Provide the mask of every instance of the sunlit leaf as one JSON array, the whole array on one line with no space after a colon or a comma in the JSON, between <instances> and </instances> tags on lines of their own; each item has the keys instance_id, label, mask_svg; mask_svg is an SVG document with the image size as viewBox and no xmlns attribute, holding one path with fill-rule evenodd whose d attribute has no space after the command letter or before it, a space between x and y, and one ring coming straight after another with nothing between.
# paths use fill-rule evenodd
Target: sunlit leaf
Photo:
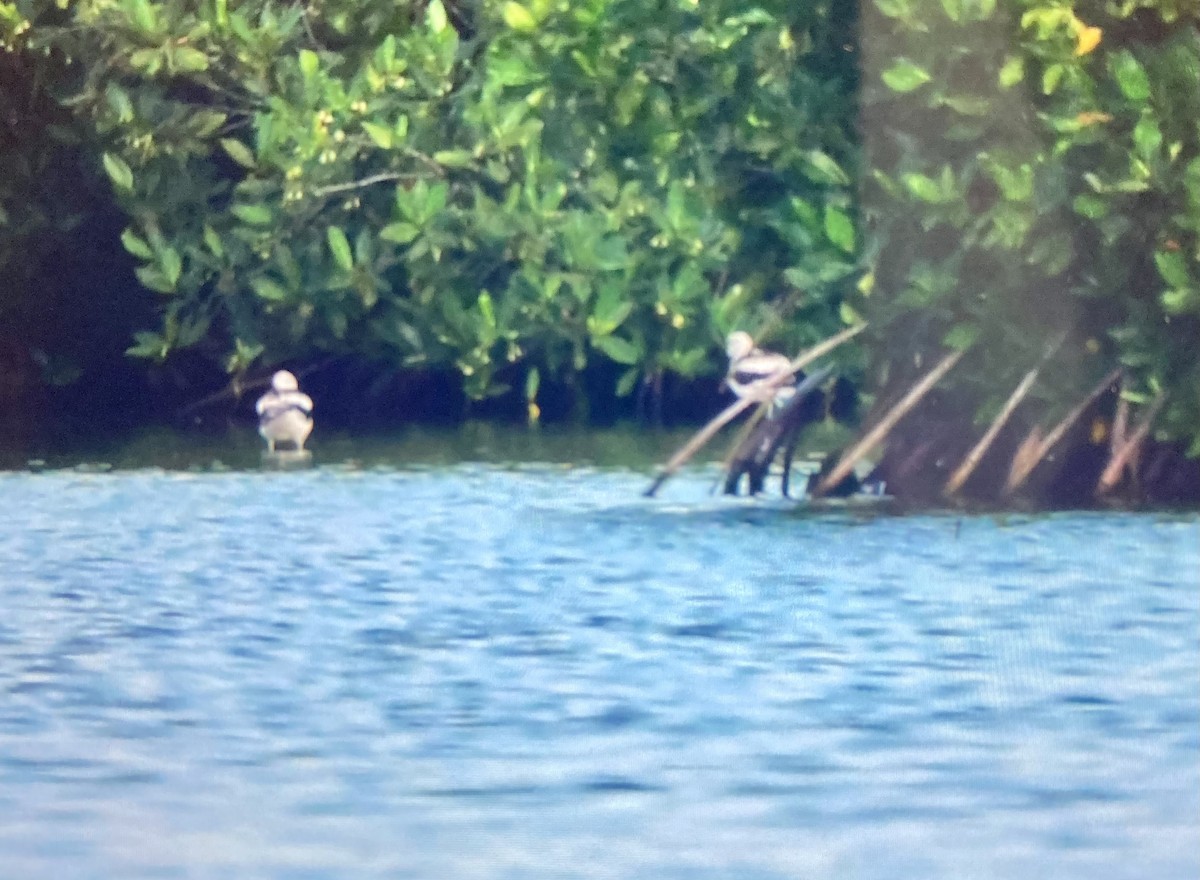
<instances>
[{"instance_id":1,"label":"sunlit leaf","mask_svg":"<svg viewBox=\"0 0 1200 880\"><path fill-rule=\"evenodd\" d=\"M168 294L174 292L174 286L158 267L152 266L141 266L135 270L135 274L142 285L151 290L161 293Z\"/></svg>"},{"instance_id":2,"label":"sunlit leaf","mask_svg":"<svg viewBox=\"0 0 1200 880\"><path fill-rule=\"evenodd\" d=\"M239 164L248 169L254 169L257 163L254 154L245 144L238 140L231 138L222 138L220 142L225 152Z\"/></svg>"},{"instance_id":3,"label":"sunlit leaf","mask_svg":"<svg viewBox=\"0 0 1200 880\"><path fill-rule=\"evenodd\" d=\"M518 31L533 31L537 25L537 21L526 7L510 0L510 2L506 2L503 8L503 17L506 24L511 28Z\"/></svg>"},{"instance_id":4,"label":"sunlit leaf","mask_svg":"<svg viewBox=\"0 0 1200 880\"><path fill-rule=\"evenodd\" d=\"M1001 68L998 79L1002 88L1010 88L1023 80L1024 76L1024 62L1022 58L1018 56L1010 56Z\"/></svg>"},{"instance_id":5,"label":"sunlit leaf","mask_svg":"<svg viewBox=\"0 0 1200 880\"><path fill-rule=\"evenodd\" d=\"M393 145L393 133L392 129L376 123L368 122L363 122L362 126L364 130L376 145L385 150L390 149Z\"/></svg>"},{"instance_id":6,"label":"sunlit leaf","mask_svg":"<svg viewBox=\"0 0 1200 880\"><path fill-rule=\"evenodd\" d=\"M1143 101L1150 97L1151 92L1149 79L1143 66L1128 49L1124 49L1109 56L1109 68L1125 97L1133 101Z\"/></svg>"},{"instance_id":7,"label":"sunlit leaf","mask_svg":"<svg viewBox=\"0 0 1200 880\"><path fill-rule=\"evenodd\" d=\"M593 344L613 361L620 364L631 365L637 364L640 359L641 353L638 347L632 343L617 336L608 335L593 339Z\"/></svg>"},{"instance_id":8,"label":"sunlit leaf","mask_svg":"<svg viewBox=\"0 0 1200 880\"><path fill-rule=\"evenodd\" d=\"M884 83L893 91L904 93L910 92L929 82L932 77L927 71L910 60L902 58L881 74Z\"/></svg>"},{"instance_id":9,"label":"sunlit leaf","mask_svg":"<svg viewBox=\"0 0 1200 880\"><path fill-rule=\"evenodd\" d=\"M826 235L835 246L848 253L852 253L855 248L856 240L854 223L848 215L831 205L826 205L824 219L824 227Z\"/></svg>"},{"instance_id":10,"label":"sunlit leaf","mask_svg":"<svg viewBox=\"0 0 1200 880\"><path fill-rule=\"evenodd\" d=\"M234 206L229 210L239 219L246 223L253 225L268 225L272 219L272 213L265 205L239 204Z\"/></svg>"},{"instance_id":11,"label":"sunlit leaf","mask_svg":"<svg viewBox=\"0 0 1200 880\"><path fill-rule=\"evenodd\" d=\"M350 244L347 237L342 229L336 226L329 226L326 231L328 243L336 264L342 269L348 272L352 270L354 265L354 260Z\"/></svg>"},{"instance_id":12,"label":"sunlit leaf","mask_svg":"<svg viewBox=\"0 0 1200 880\"><path fill-rule=\"evenodd\" d=\"M189 46L177 46L172 48L171 55L174 68L181 72L198 72L207 70L209 62L207 56L202 52Z\"/></svg>"},{"instance_id":13,"label":"sunlit leaf","mask_svg":"<svg viewBox=\"0 0 1200 880\"><path fill-rule=\"evenodd\" d=\"M211 226L205 225L203 233L203 237L206 245L209 249L211 253L219 259L223 257L224 251L220 238Z\"/></svg>"},{"instance_id":14,"label":"sunlit leaf","mask_svg":"<svg viewBox=\"0 0 1200 880\"><path fill-rule=\"evenodd\" d=\"M303 74L306 78L310 78L314 76L319 68L319 56L311 50L307 49L302 49L299 54L298 58L299 66Z\"/></svg>"},{"instance_id":15,"label":"sunlit leaf","mask_svg":"<svg viewBox=\"0 0 1200 880\"><path fill-rule=\"evenodd\" d=\"M153 259L153 253L149 245L141 238L135 234L132 230L127 228L121 233L121 241L126 250L133 255L145 260L149 260Z\"/></svg>"},{"instance_id":16,"label":"sunlit leaf","mask_svg":"<svg viewBox=\"0 0 1200 880\"><path fill-rule=\"evenodd\" d=\"M435 34L440 34L447 28L448 24L445 8L441 0L431 0L426 9L426 23L431 32Z\"/></svg>"},{"instance_id":17,"label":"sunlit leaf","mask_svg":"<svg viewBox=\"0 0 1200 880\"><path fill-rule=\"evenodd\" d=\"M412 241L419 235L419 231L418 227L411 223L403 222L399 222L386 225L380 230L379 235L382 239L399 244L407 244Z\"/></svg>"},{"instance_id":18,"label":"sunlit leaf","mask_svg":"<svg viewBox=\"0 0 1200 880\"><path fill-rule=\"evenodd\" d=\"M443 166L456 168L469 166L472 162L473 158L471 152L467 150L457 149L436 151L433 156L434 161Z\"/></svg>"},{"instance_id":19,"label":"sunlit leaf","mask_svg":"<svg viewBox=\"0 0 1200 880\"><path fill-rule=\"evenodd\" d=\"M258 297L265 300L272 301L282 301L288 298L287 291L279 284L270 278L263 276L255 276L250 282L252 288Z\"/></svg>"},{"instance_id":20,"label":"sunlit leaf","mask_svg":"<svg viewBox=\"0 0 1200 880\"><path fill-rule=\"evenodd\" d=\"M117 188L127 192L132 191L133 185L133 175L131 170L124 160L113 154L105 152L102 157L103 166L110 179Z\"/></svg>"},{"instance_id":21,"label":"sunlit leaf","mask_svg":"<svg viewBox=\"0 0 1200 880\"><path fill-rule=\"evenodd\" d=\"M950 349L959 350L966 350L973 346L979 336L979 328L973 325L965 324L958 324L949 331L943 338L943 344Z\"/></svg>"},{"instance_id":22,"label":"sunlit leaf","mask_svg":"<svg viewBox=\"0 0 1200 880\"><path fill-rule=\"evenodd\" d=\"M1160 274L1169 286L1181 288L1191 285L1191 278L1187 268L1187 262L1179 251L1160 251L1154 255L1156 265Z\"/></svg>"}]
</instances>

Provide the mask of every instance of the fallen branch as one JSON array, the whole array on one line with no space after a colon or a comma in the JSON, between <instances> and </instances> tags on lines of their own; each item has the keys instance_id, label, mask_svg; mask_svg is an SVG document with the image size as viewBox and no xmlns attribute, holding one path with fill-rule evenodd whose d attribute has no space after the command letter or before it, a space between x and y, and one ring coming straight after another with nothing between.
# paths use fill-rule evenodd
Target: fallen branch
<instances>
[{"instance_id":1,"label":"fallen branch","mask_svg":"<svg viewBox=\"0 0 1200 880\"><path fill-rule=\"evenodd\" d=\"M1095 491L1095 496L1100 497L1115 489L1120 482L1123 472L1146 438L1153 422L1166 400L1165 392L1160 392L1149 407L1136 428L1112 458L1099 479Z\"/></svg>"},{"instance_id":2,"label":"fallen branch","mask_svg":"<svg viewBox=\"0 0 1200 880\"><path fill-rule=\"evenodd\" d=\"M656 476L649 488L642 494L646 497L653 497L661 486L721 429L748 408L757 402L748 397L734 402L706 425L678 451L672 457ZM765 388L779 387L800 369L852 338L866 328L868 324L864 323L840 332L802 353L790 363L787 368L762 381Z\"/></svg>"},{"instance_id":3,"label":"fallen branch","mask_svg":"<svg viewBox=\"0 0 1200 880\"><path fill-rule=\"evenodd\" d=\"M747 397L734 402L706 425L686 444L678 450L661 470L652 483L643 494L647 497L653 497L661 486L668 479L716 434L723 427L756 402Z\"/></svg>"},{"instance_id":4,"label":"fallen branch","mask_svg":"<svg viewBox=\"0 0 1200 880\"><path fill-rule=\"evenodd\" d=\"M1020 488L1036 468L1041 463L1068 431L1086 411L1122 374L1123 370L1118 367L1111 372L1089 392L1089 394L1064 416L1062 420L1044 437L1033 451L1021 456L1015 457L1002 492L1002 497L1008 497Z\"/></svg>"},{"instance_id":5,"label":"fallen branch","mask_svg":"<svg viewBox=\"0 0 1200 880\"><path fill-rule=\"evenodd\" d=\"M847 477L859 461L885 439L887 435L895 426L961 359L966 350L958 350L947 355L908 392L867 434L845 453L834 468L817 486L813 493L813 497L821 497Z\"/></svg>"},{"instance_id":6,"label":"fallen branch","mask_svg":"<svg viewBox=\"0 0 1200 880\"><path fill-rule=\"evenodd\" d=\"M176 414L176 418L182 418L208 406L226 399L240 400L244 393L251 390L268 387L271 383L274 370L270 375L248 382L240 382L237 376L233 377L225 387L179 409ZM302 378L316 371L323 369L333 363L338 358L330 357L318 363L297 371L297 377Z\"/></svg>"},{"instance_id":7,"label":"fallen branch","mask_svg":"<svg viewBox=\"0 0 1200 880\"><path fill-rule=\"evenodd\" d=\"M1028 371L1009 397L1001 411L984 434L947 481L943 494L948 499L958 493L977 467L1010 417L1032 388L1041 370L1065 340L1065 333L1048 345L1037 365Z\"/></svg>"}]
</instances>

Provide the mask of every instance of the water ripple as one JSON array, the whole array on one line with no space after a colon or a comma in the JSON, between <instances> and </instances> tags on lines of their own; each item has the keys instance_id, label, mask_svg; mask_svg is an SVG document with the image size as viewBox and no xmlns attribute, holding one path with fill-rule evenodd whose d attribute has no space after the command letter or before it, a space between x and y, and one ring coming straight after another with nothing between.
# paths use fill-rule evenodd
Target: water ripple
<instances>
[{"instance_id":1,"label":"water ripple","mask_svg":"<svg viewBox=\"0 0 1200 880\"><path fill-rule=\"evenodd\" d=\"M667 502L638 499L645 475L614 469L469 465L250 473L74 472L0 475L0 608L0 864L15 877L523 877L640 878L928 877L1189 878L1200 872L1200 692L1200 520L1193 516L1086 514L1010 517L896 516L709 498L709 473L679 478Z\"/></svg>"}]
</instances>

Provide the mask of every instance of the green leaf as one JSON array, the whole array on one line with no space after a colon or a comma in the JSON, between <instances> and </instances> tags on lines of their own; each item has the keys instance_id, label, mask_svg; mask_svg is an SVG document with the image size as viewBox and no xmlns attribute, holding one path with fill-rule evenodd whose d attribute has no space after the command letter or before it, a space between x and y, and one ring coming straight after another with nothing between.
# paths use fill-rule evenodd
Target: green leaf
<instances>
[{"instance_id":1,"label":"green leaf","mask_svg":"<svg viewBox=\"0 0 1200 880\"><path fill-rule=\"evenodd\" d=\"M118 156L105 152L101 158L106 172L113 184L121 191L132 192L134 180L132 172L128 165Z\"/></svg>"},{"instance_id":2,"label":"green leaf","mask_svg":"<svg viewBox=\"0 0 1200 880\"><path fill-rule=\"evenodd\" d=\"M430 31L435 34L440 34L445 30L448 24L447 15L444 6L440 0L431 0L426 10L426 24Z\"/></svg>"},{"instance_id":3,"label":"green leaf","mask_svg":"<svg viewBox=\"0 0 1200 880\"><path fill-rule=\"evenodd\" d=\"M160 51L156 49L139 49L129 54L129 64L136 70L143 71L150 76L157 74L161 67L162 61L162 56Z\"/></svg>"},{"instance_id":4,"label":"green leaf","mask_svg":"<svg viewBox=\"0 0 1200 880\"><path fill-rule=\"evenodd\" d=\"M477 301L477 306L482 317L486 327L493 331L497 328L497 324L494 306L491 296L486 290L479 294Z\"/></svg>"},{"instance_id":5,"label":"green leaf","mask_svg":"<svg viewBox=\"0 0 1200 880\"><path fill-rule=\"evenodd\" d=\"M134 111L132 103L127 92L112 82L106 86L105 96L110 107L117 115L120 122L127 123L133 119Z\"/></svg>"},{"instance_id":6,"label":"green leaf","mask_svg":"<svg viewBox=\"0 0 1200 880\"><path fill-rule=\"evenodd\" d=\"M211 226L206 225L203 232L203 236L205 243L213 255L219 259L223 257L224 251L220 238Z\"/></svg>"},{"instance_id":7,"label":"green leaf","mask_svg":"<svg viewBox=\"0 0 1200 880\"><path fill-rule=\"evenodd\" d=\"M171 291L175 289L182 271L182 261L177 251L168 245L163 245L156 255L164 277L170 286Z\"/></svg>"},{"instance_id":8,"label":"green leaf","mask_svg":"<svg viewBox=\"0 0 1200 880\"><path fill-rule=\"evenodd\" d=\"M208 69L208 57L201 51L189 46L176 46L171 49L171 57L175 70L181 72L200 72Z\"/></svg>"},{"instance_id":9,"label":"green leaf","mask_svg":"<svg viewBox=\"0 0 1200 880\"><path fill-rule=\"evenodd\" d=\"M253 225L267 225L272 221L272 215L270 209L263 205L239 204L234 206L229 210L239 219L246 223Z\"/></svg>"},{"instance_id":10,"label":"green leaf","mask_svg":"<svg viewBox=\"0 0 1200 880\"><path fill-rule=\"evenodd\" d=\"M1187 267L1187 262L1180 251L1157 251L1154 256L1156 265L1162 278L1171 286L1181 288L1189 286L1191 282L1190 274Z\"/></svg>"},{"instance_id":11,"label":"green leaf","mask_svg":"<svg viewBox=\"0 0 1200 880\"><path fill-rule=\"evenodd\" d=\"M946 15L951 21L958 22L962 14L962 0L941 0L942 7Z\"/></svg>"},{"instance_id":12,"label":"green leaf","mask_svg":"<svg viewBox=\"0 0 1200 880\"><path fill-rule=\"evenodd\" d=\"M1005 62L1000 71L998 79L1001 87L1006 89L1010 88L1023 80L1024 76L1024 62L1022 58L1018 56L1010 56Z\"/></svg>"},{"instance_id":13,"label":"green leaf","mask_svg":"<svg viewBox=\"0 0 1200 880\"><path fill-rule=\"evenodd\" d=\"M1141 64L1128 49L1124 49L1109 56L1109 68L1122 92L1127 99L1134 101L1143 101L1149 98L1151 93L1150 82L1145 70Z\"/></svg>"},{"instance_id":14,"label":"green leaf","mask_svg":"<svg viewBox=\"0 0 1200 880\"><path fill-rule=\"evenodd\" d=\"M966 350L973 346L978 337L980 332L977 326L965 324L958 324L943 337L943 344L949 348L960 351Z\"/></svg>"},{"instance_id":15,"label":"green leaf","mask_svg":"<svg viewBox=\"0 0 1200 880\"><path fill-rule=\"evenodd\" d=\"M527 401L531 402L535 401L537 396L540 385L540 373L537 367L532 367L526 375L525 388L525 397Z\"/></svg>"},{"instance_id":16,"label":"green leaf","mask_svg":"<svg viewBox=\"0 0 1200 880\"><path fill-rule=\"evenodd\" d=\"M855 248L856 240L854 223L849 216L840 210L830 205L825 205L824 226L826 235L835 246L848 253L852 253Z\"/></svg>"},{"instance_id":17,"label":"green leaf","mask_svg":"<svg viewBox=\"0 0 1200 880\"><path fill-rule=\"evenodd\" d=\"M833 184L845 186L851 183L850 177L832 157L818 149L813 149L804 154L804 159L806 166L804 170L805 175L815 182Z\"/></svg>"},{"instance_id":18,"label":"green leaf","mask_svg":"<svg viewBox=\"0 0 1200 880\"><path fill-rule=\"evenodd\" d=\"M125 353L129 356L159 360L164 359L169 350L169 346L164 338L153 332L139 331L134 334L135 344L127 349Z\"/></svg>"},{"instance_id":19,"label":"green leaf","mask_svg":"<svg viewBox=\"0 0 1200 880\"><path fill-rule=\"evenodd\" d=\"M147 242L135 234L132 230L127 228L122 232L121 237L122 244L129 253L144 260L149 260L153 259L154 255Z\"/></svg>"},{"instance_id":20,"label":"green leaf","mask_svg":"<svg viewBox=\"0 0 1200 880\"><path fill-rule=\"evenodd\" d=\"M1170 315L1180 315L1195 312L1200 312L1200 294L1194 288L1183 288L1163 292L1160 297L1164 310Z\"/></svg>"},{"instance_id":21,"label":"green leaf","mask_svg":"<svg viewBox=\"0 0 1200 880\"><path fill-rule=\"evenodd\" d=\"M254 154L245 144L238 140L231 138L222 138L220 141L221 145L228 155L232 158L240 165L248 169L254 169L257 163Z\"/></svg>"},{"instance_id":22,"label":"green leaf","mask_svg":"<svg viewBox=\"0 0 1200 880\"><path fill-rule=\"evenodd\" d=\"M939 203L944 200L942 190L938 182L927 176L916 172L911 172L902 175L902 181L911 194L924 201L931 203Z\"/></svg>"},{"instance_id":23,"label":"green leaf","mask_svg":"<svg viewBox=\"0 0 1200 880\"><path fill-rule=\"evenodd\" d=\"M250 284L255 293L262 299L270 301L285 301L288 297L287 291L279 284L270 278L263 276L258 276L250 280Z\"/></svg>"},{"instance_id":24,"label":"green leaf","mask_svg":"<svg viewBox=\"0 0 1200 880\"><path fill-rule=\"evenodd\" d=\"M134 23L138 29L147 34L154 32L157 26L154 9L147 0L126 0L121 4L130 21Z\"/></svg>"},{"instance_id":25,"label":"green leaf","mask_svg":"<svg viewBox=\"0 0 1200 880\"><path fill-rule=\"evenodd\" d=\"M910 0L875 0L875 6L883 15L893 18L908 18L912 13Z\"/></svg>"},{"instance_id":26,"label":"green leaf","mask_svg":"<svg viewBox=\"0 0 1200 880\"><path fill-rule=\"evenodd\" d=\"M932 78L928 72L908 59L902 58L881 74L886 85L893 91L904 93L910 92L929 82Z\"/></svg>"},{"instance_id":27,"label":"green leaf","mask_svg":"<svg viewBox=\"0 0 1200 880\"><path fill-rule=\"evenodd\" d=\"M385 150L391 149L393 145L393 130L385 126L370 122L363 122L362 126L364 130L377 146Z\"/></svg>"},{"instance_id":28,"label":"green leaf","mask_svg":"<svg viewBox=\"0 0 1200 880\"><path fill-rule=\"evenodd\" d=\"M610 235L595 243L594 254L596 267L603 271L615 271L625 268L628 264L629 259L624 239L618 235Z\"/></svg>"},{"instance_id":29,"label":"green leaf","mask_svg":"<svg viewBox=\"0 0 1200 880\"><path fill-rule=\"evenodd\" d=\"M308 49L304 49L300 51L298 60L300 69L306 79L312 78L316 73L319 68L320 60L318 54Z\"/></svg>"},{"instance_id":30,"label":"green leaf","mask_svg":"<svg viewBox=\"0 0 1200 880\"><path fill-rule=\"evenodd\" d=\"M526 7L511 1L505 3L502 14L506 24L514 30L526 32L534 30L537 25L537 21Z\"/></svg>"},{"instance_id":31,"label":"green leaf","mask_svg":"<svg viewBox=\"0 0 1200 880\"><path fill-rule=\"evenodd\" d=\"M344 232L338 226L329 226L327 230L327 239L336 264L342 269L348 272L353 270L354 260L350 244Z\"/></svg>"},{"instance_id":32,"label":"green leaf","mask_svg":"<svg viewBox=\"0 0 1200 880\"><path fill-rule=\"evenodd\" d=\"M638 363L641 355L640 349L631 342L616 336L608 335L593 339L593 345L616 363L627 365L634 365Z\"/></svg>"},{"instance_id":33,"label":"green leaf","mask_svg":"<svg viewBox=\"0 0 1200 880\"><path fill-rule=\"evenodd\" d=\"M168 294L174 292L174 285L165 277L160 269L154 266L143 266L135 269L135 274L144 287L160 293Z\"/></svg>"},{"instance_id":34,"label":"green leaf","mask_svg":"<svg viewBox=\"0 0 1200 880\"><path fill-rule=\"evenodd\" d=\"M600 287L588 324L590 330L597 335L606 335L617 329L633 310L633 302L624 295L622 286L619 282L610 280Z\"/></svg>"},{"instance_id":35,"label":"green leaf","mask_svg":"<svg viewBox=\"0 0 1200 880\"><path fill-rule=\"evenodd\" d=\"M386 225L379 233L380 238L402 245L407 244L414 240L419 234L420 230L414 224L405 222L399 222Z\"/></svg>"},{"instance_id":36,"label":"green leaf","mask_svg":"<svg viewBox=\"0 0 1200 880\"><path fill-rule=\"evenodd\" d=\"M467 150L457 149L451 150L443 150L435 152L432 158L439 164L448 167L465 167L471 164L472 158L471 152Z\"/></svg>"},{"instance_id":37,"label":"green leaf","mask_svg":"<svg viewBox=\"0 0 1200 880\"><path fill-rule=\"evenodd\" d=\"M1060 64L1052 64L1045 69L1042 79L1042 92L1046 95L1050 95L1054 93L1062 79L1066 71L1065 65Z\"/></svg>"},{"instance_id":38,"label":"green leaf","mask_svg":"<svg viewBox=\"0 0 1200 880\"><path fill-rule=\"evenodd\" d=\"M1136 125L1133 134L1134 142L1140 156L1146 160L1150 160L1159 155L1163 139L1161 130L1157 122L1152 116L1146 115Z\"/></svg>"},{"instance_id":39,"label":"green leaf","mask_svg":"<svg viewBox=\"0 0 1200 880\"><path fill-rule=\"evenodd\" d=\"M1108 201L1098 196L1086 194L1081 194L1074 199L1073 206L1076 213L1093 220L1097 220L1107 216L1109 209Z\"/></svg>"},{"instance_id":40,"label":"green leaf","mask_svg":"<svg viewBox=\"0 0 1200 880\"><path fill-rule=\"evenodd\" d=\"M615 393L617 397L626 397L633 391L641 375L640 370L635 367L625 371L616 384Z\"/></svg>"}]
</instances>

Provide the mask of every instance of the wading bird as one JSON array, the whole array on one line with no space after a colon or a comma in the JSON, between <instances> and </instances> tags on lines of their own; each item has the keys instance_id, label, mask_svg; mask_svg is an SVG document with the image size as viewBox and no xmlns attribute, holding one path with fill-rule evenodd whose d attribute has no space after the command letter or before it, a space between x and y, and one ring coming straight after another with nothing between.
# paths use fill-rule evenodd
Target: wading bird
<instances>
[{"instance_id":1,"label":"wading bird","mask_svg":"<svg viewBox=\"0 0 1200 880\"><path fill-rule=\"evenodd\" d=\"M725 382L734 394L741 399L749 398L757 402L770 402L772 409L785 403L795 392L796 375L791 374L774 385L769 380L776 375L787 372L790 367L790 358L778 353L764 351L756 347L751 336L743 331L736 331L727 336L726 351L730 360Z\"/></svg>"},{"instance_id":2,"label":"wading bird","mask_svg":"<svg viewBox=\"0 0 1200 880\"><path fill-rule=\"evenodd\" d=\"M268 453L276 453L276 444L281 442L293 444L298 452L303 452L303 446L313 427L312 413L313 403L310 397L300 391L296 377L290 371L282 370L274 373L271 390L257 400L256 411L259 417L259 432L268 444Z\"/></svg>"}]
</instances>

